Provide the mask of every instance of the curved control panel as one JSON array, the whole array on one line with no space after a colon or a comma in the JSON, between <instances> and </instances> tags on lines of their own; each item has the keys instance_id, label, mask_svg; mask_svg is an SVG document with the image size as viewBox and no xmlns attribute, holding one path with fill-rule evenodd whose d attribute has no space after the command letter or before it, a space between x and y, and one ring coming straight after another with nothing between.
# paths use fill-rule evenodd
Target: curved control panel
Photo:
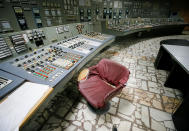
<instances>
[{"instance_id":1,"label":"curved control panel","mask_svg":"<svg viewBox=\"0 0 189 131\"><path fill-rule=\"evenodd\" d=\"M7 61L0 64L0 69L5 70L3 71L9 72L15 75L32 82L49 85L53 87L55 86L64 78L89 55L99 48L103 43L107 41L97 41L90 39L86 38L81 35L77 35L79 36L74 37L54 43L32 52L15 58ZM115 38L112 36L108 36L106 40L111 40Z\"/></svg>"}]
</instances>

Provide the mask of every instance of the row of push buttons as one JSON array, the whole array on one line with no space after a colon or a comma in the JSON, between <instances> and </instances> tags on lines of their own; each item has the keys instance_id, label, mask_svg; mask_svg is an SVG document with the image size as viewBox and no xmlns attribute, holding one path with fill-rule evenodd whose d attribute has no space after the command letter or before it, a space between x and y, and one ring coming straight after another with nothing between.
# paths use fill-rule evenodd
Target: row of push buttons
<instances>
[{"instance_id":1,"label":"row of push buttons","mask_svg":"<svg viewBox=\"0 0 189 131\"><path fill-rule=\"evenodd\" d=\"M53 76L51 77L53 78L50 80L48 81L52 82L58 77L61 75L63 75L61 74L65 71L61 71L57 73Z\"/></svg>"},{"instance_id":2,"label":"row of push buttons","mask_svg":"<svg viewBox=\"0 0 189 131\"><path fill-rule=\"evenodd\" d=\"M48 65L42 69L41 68L39 72L34 72L33 75L37 76L45 80L47 79L49 74L55 70L56 68Z\"/></svg>"},{"instance_id":3,"label":"row of push buttons","mask_svg":"<svg viewBox=\"0 0 189 131\"><path fill-rule=\"evenodd\" d=\"M49 77L43 74L44 73L34 72L33 75L37 76L45 80Z\"/></svg>"}]
</instances>

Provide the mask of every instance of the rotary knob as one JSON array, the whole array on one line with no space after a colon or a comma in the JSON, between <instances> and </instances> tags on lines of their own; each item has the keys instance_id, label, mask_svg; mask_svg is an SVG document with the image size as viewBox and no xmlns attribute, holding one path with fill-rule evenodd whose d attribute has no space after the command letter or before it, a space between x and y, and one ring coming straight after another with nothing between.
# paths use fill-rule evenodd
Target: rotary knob
<instances>
[{"instance_id":1,"label":"rotary knob","mask_svg":"<svg viewBox=\"0 0 189 131\"><path fill-rule=\"evenodd\" d=\"M16 62L20 60L19 59L15 59Z\"/></svg>"},{"instance_id":2,"label":"rotary knob","mask_svg":"<svg viewBox=\"0 0 189 131\"><path fill-rule=\"evenodd\" d=\"M18 64L17 67L21 67L21 64Z\"/></svg>"}]
</instances>

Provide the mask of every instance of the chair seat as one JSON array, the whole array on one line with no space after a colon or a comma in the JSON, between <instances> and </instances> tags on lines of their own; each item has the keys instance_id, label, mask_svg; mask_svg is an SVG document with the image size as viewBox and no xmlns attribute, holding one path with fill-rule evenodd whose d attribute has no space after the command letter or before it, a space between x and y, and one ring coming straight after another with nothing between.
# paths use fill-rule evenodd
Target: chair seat
<instances>
[{"instance_id":1,"label":"chair seat","mask_svg":"<svg viewBox=\"0 0 189 131\"><path fill-rule=\"evenodd\" d=\"M100 108L104 106L105 105L104 101L104 97L111 91L114 89L114 88L107 84L98 76L93 76L88 79L79 83L79 89L82 94L90 104L96 108Z\"/></svg>"}]
</instances>

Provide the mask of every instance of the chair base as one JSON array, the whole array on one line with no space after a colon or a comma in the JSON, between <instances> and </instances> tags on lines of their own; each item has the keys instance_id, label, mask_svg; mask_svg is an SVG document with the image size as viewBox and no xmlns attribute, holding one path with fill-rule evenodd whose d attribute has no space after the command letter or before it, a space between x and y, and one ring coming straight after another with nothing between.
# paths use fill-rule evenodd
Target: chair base
<instances>
[{"instance_id":1,"label":"chair base","mask_svg":"<svg viewBox=\"0 0 189 131\"><path fill-rule=\"evenodd\" d=\"M113 125L112 131L118 131L116 125Z\"/></svg>"},{"instance_id":2,"label":"chair base","mask_svg":"<svg viewBox=\"0 0 189 131\"><path fill-rule=\"evenodd\" d=\"M110 108L110 104L111 106L110 102L107 102L105 106L102 108L98 109L94 108L91 104L87 102L87 105L89 109L90 110L94 113L98 115L106 114L109 110Z\"/></svg>"}]
</instances>

